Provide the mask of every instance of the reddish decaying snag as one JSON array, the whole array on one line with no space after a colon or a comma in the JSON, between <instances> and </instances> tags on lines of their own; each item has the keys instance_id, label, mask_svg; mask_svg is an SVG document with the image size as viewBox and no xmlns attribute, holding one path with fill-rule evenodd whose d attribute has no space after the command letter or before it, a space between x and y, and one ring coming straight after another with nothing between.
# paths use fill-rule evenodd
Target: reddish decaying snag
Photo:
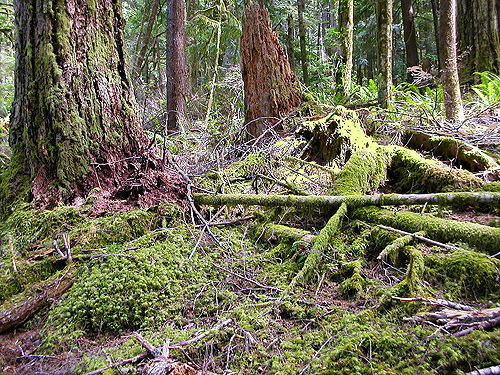
<instances>
[{"instance_id":1,"label":"reddish decaying snag","mask_svg":"<svg viewBox=\"0 0 500 375\"><path fill-rule=\"evenodd\" d=\"M241 49L242 73L245 95L245 120L248 124L247 131L252 136L257 137L263 134L268 127L277 123L281 117L287 114L300 105L303 99L298 79L291 68L286 54L278 39L278 34L274 31L270 22L269 12L257 3L250 2L245 9L243 20L243 29L241 41ZM282 130L281 122L274 130ZM261 118L261 121L254 121Z\"/></svg>"}]
</instances>

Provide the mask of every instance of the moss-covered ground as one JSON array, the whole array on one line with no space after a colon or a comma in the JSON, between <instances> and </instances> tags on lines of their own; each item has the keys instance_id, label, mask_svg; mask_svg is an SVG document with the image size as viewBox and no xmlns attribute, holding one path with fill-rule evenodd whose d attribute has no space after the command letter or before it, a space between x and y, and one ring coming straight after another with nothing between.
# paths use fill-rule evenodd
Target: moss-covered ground
<instances>
[{"instance_id":1,"label":"moss-covered ground","mask_svg":"<svg viewBox=\"0 0 500 375\"><path fill-rule=\"evenodd\" d=\"M36 211L26 205L17 207L0 226L0 316L34 284L57 276L67 265L56 249L65 254L68 238L76 271L73 286L60 298L49 302L21 327L0 336L0 372L17 368L19 373L60 371L80 375L140 354L145 350L131 334L136 331L158 347L168 340L172 343L187 341L230 317L232 322L219 331L171 353L172 358L217 374L464 374L473 370L500 364L500 332L497 328L479 329L458 338L452 333L468 326L443 327L422 317L442 307L415 301L396 300L391 297L419 297L467 304L477 309L500 307L500 262L495 256L496 239L487 242L498 216L498 207L487 207L489 221L469 226L486 237L478 242L452 233L467 230L453 223L441 240L455 247L445 249L376 227L384 217L394 226L428 220L428 227L414 226L411 230L425 236L438 236L433 228L468 211L456 213L445 207L423 206L378 209L364 208L355 212L344 206L322 232L334 213L316 208L283 207L259 209L244 207L200 207L200 213L214 225L209 228L216 240L203 227L195 224L189 208L167 207L116 212L94 217L92 198L80 207L59 207L50 211ZM323 122L326 127L332 119L343 125L338 130L345 139L355 133L356 156L345 163L346 148L321 165L295 157L307 142L291 138L280 140L273 149L247 155L237 162L222 165L194 181L199 187L225 193L258 193L270 196L274 193L355 194L379 191L383 183L396 189L422 191L456 188L493 190L461 171L450 175L443 165L425 161L415 152L367 143L359 127L348 131L342 127L356 126L350 111L347 117L336 113ZM134 362L103 372L107 374L140 374L140 367ZM24 362L19 346L38 357ZM412 164L404 181L400 167ZM309 124L312 133L326 130ZM385 248L388 256L376 259ZM28 346L26 337L33 337Z\"/></svg>"}]
</instances>

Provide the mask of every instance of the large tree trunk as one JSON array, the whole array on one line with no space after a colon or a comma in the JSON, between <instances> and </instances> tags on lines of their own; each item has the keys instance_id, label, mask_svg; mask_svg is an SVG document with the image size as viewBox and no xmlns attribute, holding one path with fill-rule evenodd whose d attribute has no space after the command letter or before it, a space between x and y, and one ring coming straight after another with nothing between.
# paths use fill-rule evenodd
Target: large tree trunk
<instances>
[{"instance_id":1,"label":"large tree trunk","mask_svg":"<svg viewBox=\"0 0 500 375\"><path fill-rule=\"evenodd\" d=\"M342 67L342 75L336 74L340 79L339 86L340 84L340 89L343 96L348 96L350 91L353 65L353 33L354 21L353 16L354 8L354 4L353 0L339 0L339 29L341 36L341 42L339 54L341 59Z\"/></svg>"},{"instance_id":2,"label":"large tree trunk","mask_svg":"<svg viewBox=\"0 0 500 375\"><path fill-rule=\"evenodd\" d=\"M440 47L442 68L442 78L446 119L454 121L461 121L464 117L463 108L461 98L460 85L458 73L456 42L456 0L440 0L440 25L441 43Z\"/></svg>"},{"instance_id":3,"label":"large tree trunk","mask_svg":"<svg viewBox=\"0 0 500 375\"><path fill-rule=\"evenodd\" d=\"M185 112L186 100L185 102L186 86L185 55L185 32L186 6L184 0L168 0L167 5L167 101L167 107L168 113L167 130L170 132L178 129L179 122L185 120Z\"/></svg>"},{"instance_id":4,"label":"large tree trunk","mask_svg":"<svg viewBox=\"0 0 500 375\"><path fill-rule=\"evenodd\" d=\"M380 77L378 95L379 104L383 107L387 107L388 103L391 99L392 95L392 28L393 18L392 14L393 4L393 0L376 0L377 31L378 51L378 73Z\"/></svg>"},{"instance_id":5,"label":"large tree trunk","mask_svg":"<svg viewBox=\"0 0 500 375\"><path fill-rule=\"evenodd\" d=\"M305 86L309 86L310 82L309 80L308 69L307 53L306 44L306 33L303 14L304 14L305 0L297 0L298 16L299 35L300 51L302 69L303 77L302 75L303 81Z\"/></svg>"},{"instance_id":6,"label":"large tree trunk","mask_svg":"<svg viewBox=\"0 0 500 375\"><path fill-rule=\"evenodd\" d=\"M411 0L401 0L402 13L404 32L404 40L406 53L406 57L407 67L410 67L419 65L419 60L418 55L416 34L414 9ZM407 75L411 79L411 75Z\"/></svg>"},{"instance_id":7,"label":"large tree trunk","mask_svg":"<svg viewBox=\"0 0 500 375\"><path fill-rule=\"evenodd\" d=\"M490 71L496 73L500 73L500 41L497 6L497 0L458 0L458 43L459 49L462 59L460 66L460 73L461 83L470 82L474 80L473 73L477 72Z\"/></svg>"},{"instance_id":8,"label":"large tree trunk","mask_svg":"<svg viewBox=\"0 0 500 375\"><path fill-rule=\"evenodd\" d=\"M240 49L245 96L245 119L248 124L248 133L256 138L263 133L269 125L277 122L280 117L288 113L302 102L302 96L299 83L295 74L291 69L285 53L278 40L278 35L272 28L267 10L256 3L249 2L245 10L243 20L243 29ZM276 126L275 130L282 130Z\"/></svg>"},{"instance_id":9,"label":"large tree trunk","mask_svg":"<svg viewBox=\"0 0 500 375\"><path fill-rule=\"evenodd\" d=\"M17 51L15 100L12 109L10 128L10 144L14 150L9 172L2 175L3 185L12 187L12 194L2 201L2 206L7 205L9 200L20 198L32 199L45 206L62 200L70 202L84 196L94 188L100 188L104 192L117 193L116 189L124 187L124 181L138 176L143 167L161 169L147 149L148 143L139 125L138 112L127 70L123 34L124 20L121 13L121 3L107 0L79 3L63 0L15 0L15 6L17 35L16 40Z\"/></svg>"}]
</instances>

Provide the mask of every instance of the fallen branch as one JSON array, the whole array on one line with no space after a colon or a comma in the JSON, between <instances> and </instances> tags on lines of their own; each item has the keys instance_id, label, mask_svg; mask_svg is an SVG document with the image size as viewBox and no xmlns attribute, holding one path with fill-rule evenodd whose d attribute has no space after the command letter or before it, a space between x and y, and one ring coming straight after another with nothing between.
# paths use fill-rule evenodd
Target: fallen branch
<instances>
[{"instance_id":1,"label":"fallen branch","mask_svg":"<svg viewBox=\"0 0 500 375\"><path fill-rule=\"evenodd\" d=\"M439 299L430 299L421 297L405 298L395 296L391 297L395 300L408 302L419 301L433 305L438 305L452 308L457 310L470 311L478 311L478 310L466 305L461 304L445 300Z\"/></svg>"},{"instance_id":2,"label":"fallen branch","mask_svg":"<svg viewBox=\"0 0 500 375\"><path fill-rule=\"evenodd\" d=\"M43 282L35 284L26 292L17 296L12 300L6 302L0 306L0 333L20 325L27 320L41 308L52 301L56 300L66 292L72 286L74 279L74 275L76 268L70 266L58 273L60 277L54 276Z\"/></svg>"},{"instance_id":3,"label":"fallen branch","mask_svg":"<svg viewBox=\"0 0 500 375\"><path fill-rule=\"evenodd\" d=\"M342 219L347 213L347 208L346 204L342 204L338 210L330 219L323 229L318 234L315 239L314 243L308 256L302 268L296 276L292 280L284 292L285 297L293 290L297 284L302 283L308 280L312 272L317 266L321 260L322 254L326 251L331 237L338 232Z\"/></svg>"},{"instance_id":4,"label":"fallen branch","mask_svg":"<svg viewBox=\"0 0 500 375\"><path fill-rule=\"evenodd\" d=\"M467 329L457 332L452 336L457 337L461 337L466 335L474 331L475 330L480 328L485 329L493 327L500 325L500 317L497 317L490 320L485 321L481 322L478 324Z\"/></svg>"},{"instance_id":5,"label":"fallen branch","mask_svg":"<svg viewBox=\"0 0 500 375\"><path fill-rule=\"evenodd\" d=\"M392 231L399 234L410 237L411 238L417 239L423 242L426 242L431 244L437 246L450 250L460 250L460 248L453 246L444 244L440 242L432 240L423 236L422 233L426 233L424 232L419 232L420 234L416 233L412 233L400 230L382 225L378 225L376 226L380 228L388 231ZM377 259L382 259L382 257L383 253L387 250L384 249L384 250L379 256ZM404 246L408 245L406 243Z\"/></svg>"},{"instance_id":6,"label":"fallen branch","mask_svg":"<svg viewBox=\"0 0 500 375\"><path fill-rule=\"evenodd\" d=\"M500 375L500 365L496 366L495 366L483 369L473 371L466 374L464 375Z\"/></svg>"},{"instance_id":7,"label":"fallen branch","mask_svg":"<svg viewBox=\"0 0 500 375\"><path fill-rule=\"evenodd\" d=\"M83 375L96 375L101 373L109 369L118 367L119 366L129 363L136 362L147 357L148 354L145 352L134 357L115 363L103 368L86 373Z\"/></svg>"},{"instance_id":8,"label":"fallen branch","mask_svg":"<svg viewBox=\"0 0 500 375\"><path fill-rule=\"evenodd\" d=\"M239 205L245 205L249 206L256 205L268 207L275 207L279 206L313 208L337 209L344 203L350 208L355 208L369 206L421 205L423 204L444 205L463 207L468 206L478 207L487 204L489 209L493 206L500 206L500 193L492 192L457 192L453 193L417 194L388 194L366 195L324 196L271 195L237 194L211 194L193 193L194 203L201 205L221 206L222 205L234 206Z\"/></svg>"}]
</instances>

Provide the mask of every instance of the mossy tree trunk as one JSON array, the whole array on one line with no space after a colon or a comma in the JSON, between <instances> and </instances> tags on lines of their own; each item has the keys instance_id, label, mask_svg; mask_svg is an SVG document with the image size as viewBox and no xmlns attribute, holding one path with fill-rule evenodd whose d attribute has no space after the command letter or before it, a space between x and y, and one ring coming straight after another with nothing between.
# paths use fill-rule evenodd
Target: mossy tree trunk
<instances>
[{"instance_id":1,"label":"mossy tree trunk","mask_svg":"<svg viewBox=\"0 0 500 375\"><path fill-rule=\"evenodd\" d=\"M277 33L272 28L269 17L269 12L258 4L250 1L245 10L243 20L243 28L240 51L242 64L242 75L244 84L245 100L245 119L248 124L247 130L250 135L257 137L264 133L270 124L276 123L282 117L298 106L303 101L299 83L295 74L291 69L286 54L279 42ZM278 126L275 130L282 130Z\"/></svg>"},{"instance_id":2,"label":"mossy tree trunk","mask_svg":"<svg viewBox=\"0 0 500 375\"><path fill-rule=\"evenodd\" d=\"M336 76L340 78L339 87L343 96L348 96L350 91L353 65L353 37L354 17L353 19L354 11L354 4L353 0L339 0L339 29L341 36L340 56L342 65L342 74Z\"/></svg>"},{"instance_id":3,"label":"mossy tree trunk","mask_svg":"<svg viewBox=\"0 0 500 375\"><path fill-rule=\"evenodd\" d=\"M440 46L443 90L446 116L447 120L458 121L462 121L464 117L458 72L456 41L456 0L440 0L440 37L441 35Z\"/></svg>"},{"instance_id":4,"label":"mossy tree trunk","mask_svg":"<svg viewBox=\"0 0 500 375\"><path fill-rule=\"evenodd\" d=\"M392 13L393 5L393 0L376 0L377 31L378 53L378 73L379 77L378 92L378 99L379 103L382 107L386 107L390 101L392 96L392 29L393 17Z\"/></svg>"},{"instance_id":5,"label":"mossy tree trunk","mask_svg":"<svg viewBox=\"0 0 500 375\"><path fill-rule=\"evenodd\" d=\"M497 0L458 0L458 45L460 52L463 57L461 61L460 76L462 83L469 82L479 79L472 76L474 72L490 71L495 73L499 73L500 65L500 37L498 19Z\"/></svg>"},{"instance_id":6,"label":"mossy tree trunk","mask_svg":"<svg viewBox=\"0 0 500 375\"><path fill-rule=\"evenodd\" d=\"M52 203L63 200L73 200L96 187L105 188L115 186L138 168L138 162L146 152L147 141L139 125L138 113L127 71L123 33L124 20L121 11L121 3L107 0L99 0L81 3L68 0L15 0L15 9L17 34L16 39L17 56L16 60L15 99L12 108L10 128L10 144L13 149L10 172L3 176L13 191L14 196L30 186L33 198L43 204Z\"/></svg>"}]
</instances>

